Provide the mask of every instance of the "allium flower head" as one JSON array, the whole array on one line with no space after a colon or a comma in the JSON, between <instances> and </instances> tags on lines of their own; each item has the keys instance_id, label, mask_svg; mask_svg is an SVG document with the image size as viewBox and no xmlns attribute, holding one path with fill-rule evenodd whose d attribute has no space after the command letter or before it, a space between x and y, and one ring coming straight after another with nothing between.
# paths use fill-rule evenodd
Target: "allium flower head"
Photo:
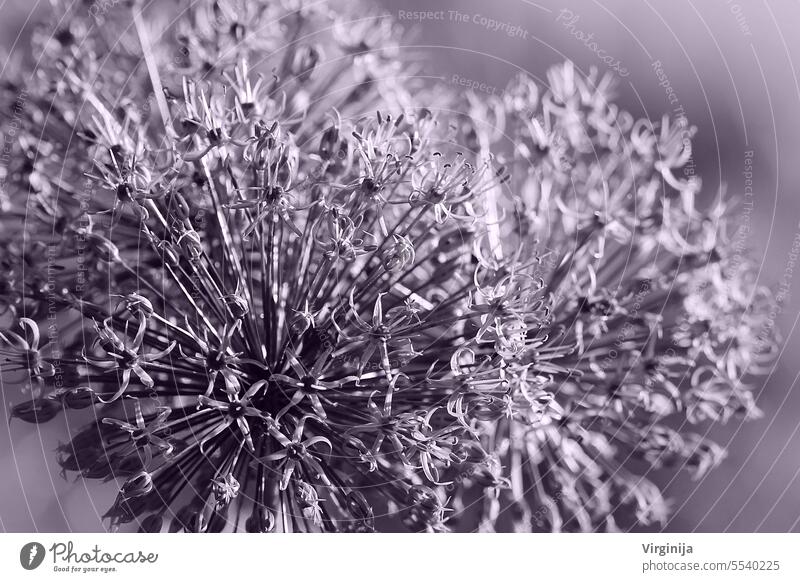
<instances>
[{"instance_id":1,"label":"allium flower head","mask_svg":"<svg viewBox=\"0 0 800 582\"><path fill-rule=\"evenodd\" d=\"M685 120L638 120L610 103L611 80L566 64L551 69L546 87L520 76L501 97L448 95L415 85L398 49L391 20L292 2L214 2L202 0L159 19L126 2L99 12L72 7L53 35L42 32L35 43L41 66L4 86L7 134L13 121L15 149L4 178L0 260L7 275L0 297L7 328L0 333L4 394L18 399L11 416L36 424L84 408L94 417L57 451L63 471L118 483L119 494L106 515L112 527L134 524L144 531L169 531L574 530L614 529L664 520L667 504L645 474L657 466L687 467L701 476L724 452L684 424L758 413L744 377L772 355L774 340L763 333L768 296L726 256L723 213L694 207L700 182L682 172L692 154Z\"/></svg>"}]
</instances>

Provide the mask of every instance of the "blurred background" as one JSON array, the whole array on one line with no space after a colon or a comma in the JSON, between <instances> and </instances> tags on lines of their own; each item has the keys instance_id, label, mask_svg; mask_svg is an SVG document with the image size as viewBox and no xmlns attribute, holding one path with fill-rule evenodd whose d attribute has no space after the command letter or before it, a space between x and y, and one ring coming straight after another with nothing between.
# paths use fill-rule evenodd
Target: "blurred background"
<instances>
[{"instance_id":1,"label":"blurred background","mask_svg":"<svg viewBox=\"0 0 800 582\"><path fill-rule=\"evenodd\" d=\"M770 375L757 379L757 402L765 416L759 421L743 423L735 419L724 426L698 427L729 450L728 460L700 481L666 472L652 475L673 502L673 516L663 529L680 532L800 532L800 390L796 390L800 366L799 295L793 288L800 283L800 269L792 278L791 245L800 232L800 164L796 161L800 148L800 42L794 28L800 17L800 2L757 0L638 0L541 0L384 0L377 9L395 18L410 33L404 43L431 82L460 87L468 84L488 93L500 92L513 75L523 70L546 85L546 68L569 58L584 72L592 68L616 73L618 103L636 116L659 120L663 114L684 115L699 129L694 142L694 167L703 180L704 202L745 200L745 187L752 187L752 220L746 242L759 269L759 283L776 289L783 282L790 292L775 320L783 334L782 351ZM62 479L53 450L69 434L63 415L43 426L15 422L0 429L0 531L96 531L104 529L99 518L114 498L115 487ZM8 57L23 55L34 24L51 8L40 0L0 0L0 71ZM3 396L5 414L17 395L6 385ZM732 208L732 217L742 216L741 206Z\"/></svg>"}]
</instances>

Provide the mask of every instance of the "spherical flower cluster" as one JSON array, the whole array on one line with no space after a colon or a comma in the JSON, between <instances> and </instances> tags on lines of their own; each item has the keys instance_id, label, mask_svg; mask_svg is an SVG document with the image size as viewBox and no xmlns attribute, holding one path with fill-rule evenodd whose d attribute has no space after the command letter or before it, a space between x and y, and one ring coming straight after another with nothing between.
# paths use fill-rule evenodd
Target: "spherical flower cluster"
<instances>
[{"instance_id":1,"label":"spherical flower cluster","mask_svg":"<svg viewBox=\"0 0 800 582\"><path fill-rule=\"evenodd\" d=\"M776 341L764 333L769 297L738 264L732 277L721 211L703 212L694 206L700 180L682 171L693 155L685 120L637 120L610 102L611 80L566 64L551 69L546 88L521 75L501 96L461 96L417 85L399 50L392 21L318 3L200 0L155 17L133 2L104 7L102 16L75 3L34 41L38 68L3 84L4 130L14 152L4 160L0 252L2 267L0 354L4 396L17 398L11 417L38 424L83 408L92 418L58 448L60 466L85 478L117 481L120 493L106 515L111 526L152 531L588 531L662 522L668 507L647 474L654 467L687 467L700 476L723 457L723 450L689 429L687 424L758 413L745 377L770 358Z\"/></svg>"}]
</instances>

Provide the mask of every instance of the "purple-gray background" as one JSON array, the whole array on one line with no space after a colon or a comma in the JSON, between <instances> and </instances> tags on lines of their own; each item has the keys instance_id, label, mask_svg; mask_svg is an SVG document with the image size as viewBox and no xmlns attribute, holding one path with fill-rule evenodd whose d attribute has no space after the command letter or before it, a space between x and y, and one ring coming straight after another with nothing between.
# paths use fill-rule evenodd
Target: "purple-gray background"
<instances>
[{"instance_id":1,"label":"purple-gray background","mask_svg":"<svg viewBox=\"0 0 800 582\"><path fill-rule=\"evenodd\" d=\"M745 152L753 151L754 205L752 231L747 241L760 268L759 282L775 287L786 275L792 241L800 232L800 201L795 193L800 183L800 84L795 66L800 66L800 43L795 30L800 17L800 3L734 0L639 0L568 0L533 2L526 0L383 0L381 10L395 16L412 34L405 42L432 83L453 84L455 76L501 90L509 78L523 69L544 82L546 67L570 58L583 70L608 68L601 55L629 74L619 79L619 103L635 114L656 119L680 105L699 132L695 142L695 164L704 181L706 202L722 193L725 200L743 196ZM757 401L765 414L761 421L744 423L734 420L709 432L729 450L729 458L700 483L664 472L654 475L674 503L674 517L665 528L670 531L800 531L800 391L795 389L800 365L800 333L795 333L800 303L794 288L777 319L784 336L783 350L771 376L758 380ZM43 427L15 422L0 429L0 531L101 530L100 516L114 498L114 486L62 480L53 454L59 439L67 440L67 427L62 417ZM32 22L50 8L43 1L0 0L0 70L5 63L4 51L15 54L24 49ZM653 65L658 60L679 102L671 104ZM485 18L520 27L514 36L488 29ZM438 20L416 22L405 13L419 10L442 11ZM18 400L20 395L6 385L3 406ZM575 35L593 35L591 47ZM800 284L800 271L788 282Z\"/></svg>"}]
</instances>

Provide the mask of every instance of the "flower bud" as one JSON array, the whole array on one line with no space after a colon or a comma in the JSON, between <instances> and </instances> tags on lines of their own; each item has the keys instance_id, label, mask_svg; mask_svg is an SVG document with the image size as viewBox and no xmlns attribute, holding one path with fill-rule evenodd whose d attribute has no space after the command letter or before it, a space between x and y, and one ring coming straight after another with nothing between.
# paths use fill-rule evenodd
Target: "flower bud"
<instances>
[{"instance_id":1,"label":"flower bud","mask_svg":"<svg viewBox=\"0 0 800 582\"><path fill-rule=\"evenodd\" d=\"M71 388L63 388L56 391L52 396L55 399L59 399L66 408L77 410L84 409L96 403L97 399L94 390L87 386L80 386Z\"/></svg>"},{"instance_id":2,"label":"flower bud","mask_svg":"<svg viewBox=\"0 0 800 582\"><path fill-rule=\"evenodd\" d=\"M272 532L275 528L275 518L272 512L268 509L262 506L255 506L251 515L245 522L245 528L248 533L267 533Z\"/></svg>"},{"instance_id":3,"label":"flower bud","mask_svg":"<svg viewBox=\"0 0 800 582\"><path fill-rule=\"evenodd\" d=\"M305 333L310 328L314 327L314 315L307 310L296 311L290 316L289 321L290 328L295 335L299 336Z\"/></svg>"},{"instance_id":4,"label":"flower bud","mask_svg":"<svg viewBox=\"0 0 800 582\"><path fill-rule=\"evenodd\" d=\"M415 251L412 243L406 236L394 235L394 244L384 252L383 260L383 264L387 271L394 272L402 270L415 260Z\"/></svg>"},{"instance_id":5,"label":"flower bud","mask_svg":"<svg viewBox=\"0 0 800 582\"><path fill-rule=\"evenodd\" d=\"M223 477L213 482L213 493L216 501L217 507L223 507L228 505L232 500L238 496L240 485L238 481L234 478L232 474L228 474Z\"/></svg>"},{"instance_id":6,"label":"flower bud","mask_svg":"<svg viewBox=\"0 0 800 582\"><path fill-rule=\"evenodd\" d=\"M222 297L223 300L228 307L233 317L238 320L244 319L249 312L249 305L243 297L237 293L231 293Z\"/></svg>"},{"instance_id":7,"label":"flower bud","mask_svg":"<svg viewBox=\"0 0 800 582\"><path fill-rule=\"evenodd\" d=\"M358 519L371 524L374 518L372 509L365 496L360 491L349 491L346 498L348 507L353 516Z\"/></svg>"},{"instance_id":8,"label":"flower bud","mask_svg":"<svg viewBox=\"0 0 800 582\"><path fill-rule=\"evenodd\" d=\"M147 318L151 317L154 311L152 303L145 297L137 293L130 293L124 297L117 306L115 310L115 314L118 314L126 310L135 316L140 314Z\"/></svg>"},{"instance_id":9,"label":"flower bud","mask_svg":"<svg viewBox=\"0 0 800 582\"><path fill-rule=\"evenodd\" d=\"M196 261L201 257L204 251L199 233L189 226L181 225L174 229L176 237L176 243L184 257L190 261Z\"/></svg>"},{"instance_id":10,"label":"flower bud","mask_svg":"<svg viewBox=\"0 0 800 582\"><path fill-rule=\"evenodd\" d=\"M412 485L407 492L406 503L406 514L403 520L405 525L413 530L428 529L441 529L445 508L434 490L429 487L420 485Z\"/></svg>"},{"instance_id":11,"label":"flower bud","mask_svg":"<svg viewBox=\"0 0 800 582\"><path fill-rule=\"evenodd\" d=\"M62 409L61 403L45 398L38 398L38 399L27 401L14 406L11 413L11 418L18 418L26 422L40 424L48 421L55 417Z\"/></svg>"},{"instance_id":12,"label":"flower bud","mask_svg":"<svg viewBox=\"0 0 800 582\"><path fill-rule=\"evenodd\" d=\"M86 238L87 243L90 249L99 260L105 263L113 264L122 262L118 247L107 238L101 235L94 233L87 233Z\"/></svg>"},{"instance_id":13,"label":"flower bud","mask_svg":"<svg viewBox=\"0 0 800 582\"><path fill-rule=\"evenodd\" d=\"M170 524L169 531L171 533L182 531L191 532L201 532L205 531L205 525L203 516L201 511L195 504L190 504L180 509L173 518Z\"/></svg>"},{"instance_id":14,"label":"flower bud","mask_svg":"<svg viewBox=\"0 0 800 582\"><path fill-rule=\"evenodd\" d=\"M307 81L311 76L315 68L321 57L320 51L314 45L301 45L294 53L290 70L291 74L297 78L301 82Z\"/></svg>"},{"instance_id":15,"label":"flower bud","mask_svg":"<svg viewBox=\"0 0 800 582\"><path fill-rule=\"evenodd\" d=\"M339 127L334 125L326 129L323 133L320 142L318 153L322 160L327 161L333 157L338 149L339 143Z\"/></svg>"},{"instance_id":16,"label":"flower bud","mask_svg":"<svg viewBox=\"0 0 800 582\"><path fill-rule=\"evenodd\" d=\"M152 476L147 471L141 471L127 480L120 489L121 496L125 499L129 499L145 495L153 490L153 483Z\"/></svg>"}]
</instances>

